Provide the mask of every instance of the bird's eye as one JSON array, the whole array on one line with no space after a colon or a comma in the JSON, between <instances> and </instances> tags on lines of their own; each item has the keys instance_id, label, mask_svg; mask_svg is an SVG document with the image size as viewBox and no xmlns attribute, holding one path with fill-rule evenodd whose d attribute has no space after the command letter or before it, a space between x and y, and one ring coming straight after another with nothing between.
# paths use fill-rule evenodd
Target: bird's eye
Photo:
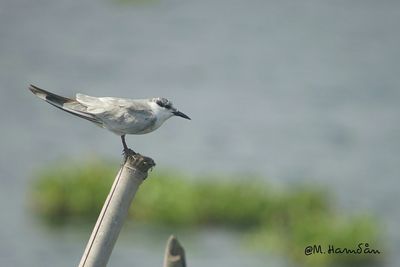
<instances>
[{"instance_id":1,"label":"bird's eye","mask_svg":"<svg viewBox=\"0 0 400 267\"><path fill-rule=\"evenodd\" d=\"M161 100L157 100L156 102L160 107L164 107L165 106L163 102Z\"/></svg>"},{"instance_id":2,"label":"bird's eye","mask_svg":"<svg viewBox=\"0 0 400 267\"><path fill-rule=\"evenodd\" d=\"M172 108L172 104L166 99L165 98L161 98L161 99L156 100L156 103L161 107L163 107L167 109L171 109Z\"/></svg>"}]
</instances>

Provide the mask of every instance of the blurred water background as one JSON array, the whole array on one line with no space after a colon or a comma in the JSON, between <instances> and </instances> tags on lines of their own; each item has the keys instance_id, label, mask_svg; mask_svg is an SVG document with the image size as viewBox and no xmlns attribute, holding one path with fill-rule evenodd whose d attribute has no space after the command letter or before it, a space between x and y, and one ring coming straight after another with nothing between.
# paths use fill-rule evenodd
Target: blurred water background
<instances>
[{"instance_id":1,"label":"blurred water background","mask_svg":"<svg viewBox=\"0 0 400 267\"><path fill-rule=\"evenodd\" d=\"M91 95L142 98L162 96L172 99L175 105L192 118L191 122L173 118L156 132L145 136L129 136L127 142L136 150L155 159L159 168L174 168L191 174L251 172L277 184L311 183L330 187L337 199L342 213L366 213L379 217L389 245L385 253L392 252L387 266L398 266L400 245L398 226L400 219L399 197L400 105L400 37L399 33L400 1L222 1L163 0L129 2L112 0L55 1L1 0L0 5L0 105L1 132L0 191L1 224L0 233L0 261L2 266L72 266L77 264L91 229L53 231L39 227L27 210L27 195L33 171L61 158L103 157L117 159L121 152L121 145L118 137L40 102L27 89L29 82L68 97L80 92ZM210 230L185 236L190 266L277 266L286 264L284 260L265 253L254 254L243 249L237 241L234 233ZM118 242L110 262L110 266L160 266L166 235L156 236L140 231L125 234Z\"/></svg>"}]
</instances>

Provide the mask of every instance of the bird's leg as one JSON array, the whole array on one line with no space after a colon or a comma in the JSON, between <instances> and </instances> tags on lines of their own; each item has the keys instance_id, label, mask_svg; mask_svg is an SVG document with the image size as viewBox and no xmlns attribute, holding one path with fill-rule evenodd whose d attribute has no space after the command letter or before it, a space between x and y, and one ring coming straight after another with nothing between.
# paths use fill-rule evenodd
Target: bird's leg
<instances>
[{"instance_id":1,"label":"bird's leg","mask_svg":"<svg viewBox=\"0 0 400 267\"><path fill-rule=\"evenodd\" d=\"M125 135L122 135L121 137L124 150L128 150L129 149L126 144L125 137Z\"/></svg>"},{"instance_id":2,"label":"bird's leg","mask_svg":"<svg viewBox=\"0 0 400 267\"><path fill-rule=\"evenodd\" d=\"M132 149L129 149L125 141L125 135L122 135L121 138L123 146L123 154L126 156L132 155L133 153L133 155L136 154Z\"/></svg>"}]
</instances>

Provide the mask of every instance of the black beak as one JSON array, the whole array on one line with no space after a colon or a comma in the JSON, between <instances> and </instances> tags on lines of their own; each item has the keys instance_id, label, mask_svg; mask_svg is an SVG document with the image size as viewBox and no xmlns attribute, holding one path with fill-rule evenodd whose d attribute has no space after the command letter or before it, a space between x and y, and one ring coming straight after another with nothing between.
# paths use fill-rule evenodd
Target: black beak
<instances>
[{"instance_id":1,"label":"black beak","mask_svg":"<svg viewBox=\"0 0 400 267\"><path fill-rule=\"evenodd\" d=\"M176 116L177 116L190 120L192 119L183 113L179 111L175 111L172 113Z\"/></svg>"}]
</instances>

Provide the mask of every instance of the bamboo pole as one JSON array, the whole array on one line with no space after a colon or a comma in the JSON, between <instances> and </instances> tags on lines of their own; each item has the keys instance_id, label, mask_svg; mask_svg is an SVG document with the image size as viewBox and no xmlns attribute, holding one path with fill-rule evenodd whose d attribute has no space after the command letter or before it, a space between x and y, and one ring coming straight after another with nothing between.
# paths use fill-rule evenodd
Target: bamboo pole
<instances>
[{"instance_id":1,"label":"bamboo pole","mask_svg":"<svg viewBox=\"0 0 400 267\"><path fill-rule=\"evenodd\" d=\"M125 160L115 179L111 189L101 211L78 267L102 267L106 266L125 219L128 213L129 208L135 194L143 180L146 179L149 169L155 166L154 162L151 158L145 157L139 154L131 154L126 156Z\"/></svg>"},{"instance_id":2,"label":"bamboo pole","mask_svg":"<svg viewBox=\"0 0 400 267\"><path fill-rule=\"evenodd\" d=\"M165 252L164 261L163 267L186 267L185 253L183 248L177 239L177 238L172 235L168 240Z\"/></svg>"}]
</instances>

